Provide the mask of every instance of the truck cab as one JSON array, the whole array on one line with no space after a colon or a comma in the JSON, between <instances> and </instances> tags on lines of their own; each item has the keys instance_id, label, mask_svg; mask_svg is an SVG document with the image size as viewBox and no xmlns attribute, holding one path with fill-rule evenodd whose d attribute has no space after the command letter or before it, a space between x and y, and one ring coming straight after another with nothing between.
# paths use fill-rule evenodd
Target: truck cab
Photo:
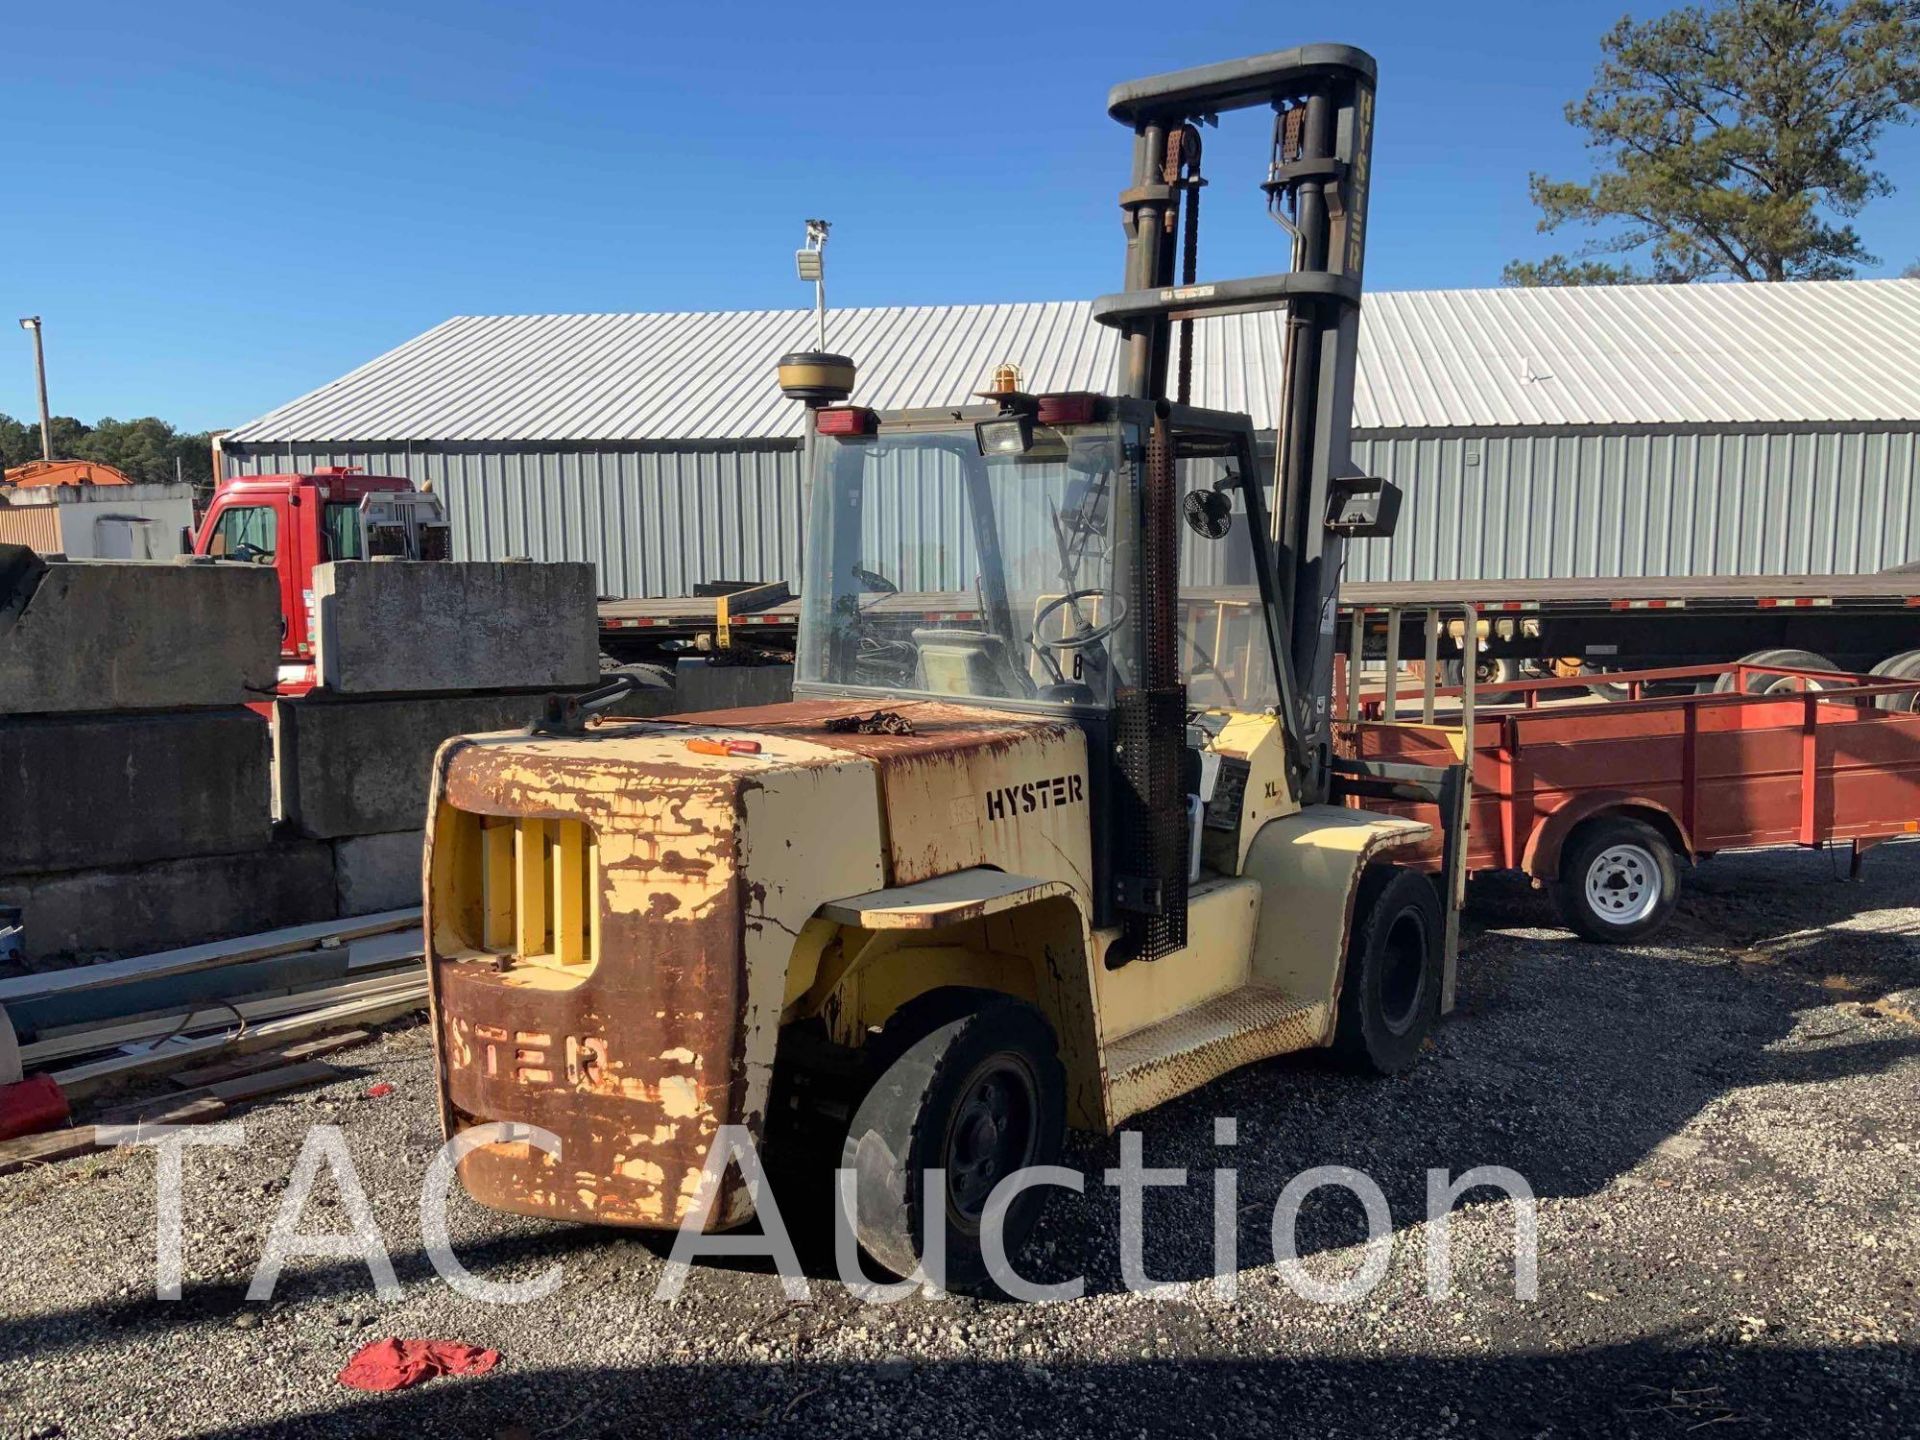
<instances>
[{"instance_id":1,"label":"truck cab","mask_svg":"<svg viewBox=\"0 0 1920 1440\"><path fill-rule=\"evenodd\" d=\"M240 476L222 482L190 543L191 554L215 559L272 566L278 573L282 621L279 687L282 694L302 694L313 685L316 635L313 569L320 564L385 556L421 560L450 559L450 536L444 507L436 495L418 488L406 477L369 475L349 467L326 467L311 472Z\"/></svg>"}]
</instances>

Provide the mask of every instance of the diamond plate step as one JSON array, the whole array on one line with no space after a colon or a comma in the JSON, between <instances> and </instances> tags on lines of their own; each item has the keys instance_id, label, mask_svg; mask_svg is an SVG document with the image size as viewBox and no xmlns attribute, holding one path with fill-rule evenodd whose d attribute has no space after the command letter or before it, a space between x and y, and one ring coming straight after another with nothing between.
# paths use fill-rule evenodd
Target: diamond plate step
<instances>
[{"instance_id":1,"label":"diamond plate step","mask_svg":"<svg viewBox=\"0 0 1920 1440\"><path fill-rule=\"evenodd\" d=\"M1249 985L1230 991L1114 1041L1106 1054L1115 1119L1139 1113L1253 1061L1316 1046L1324 1037L1328 1023L1327 1007L1269 986Z\"/></svg>"}]
</instances>

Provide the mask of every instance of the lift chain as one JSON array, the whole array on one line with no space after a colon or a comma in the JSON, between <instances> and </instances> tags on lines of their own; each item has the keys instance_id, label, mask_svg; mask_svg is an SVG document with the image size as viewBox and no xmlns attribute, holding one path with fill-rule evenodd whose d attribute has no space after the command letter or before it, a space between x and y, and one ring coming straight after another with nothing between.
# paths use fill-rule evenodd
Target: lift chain
<instances>
[{"instance_id":1,"label":"lift chain","mask_svg":"<svg viewBox=\"0 0 1920 1440\"><path fill-rule=\"evenodd\" d=\"M1162 172L1164 182L1176 190L1176 207L1179 203L1179 194L1184 193L1184 228L1181 240L1181 285L1191 286L1197 282L1197 247L1199 232L1200 189L1206 184L1200 173L1201 139L1198 129L1191 123L1169 129ZM1176 402L1184 405L1190 403L1194 321L1181 320ZM1175 224L1175 206L1169 206L1165 218L1167 233L1172 235Z\"/></svg>"}]
</instances>

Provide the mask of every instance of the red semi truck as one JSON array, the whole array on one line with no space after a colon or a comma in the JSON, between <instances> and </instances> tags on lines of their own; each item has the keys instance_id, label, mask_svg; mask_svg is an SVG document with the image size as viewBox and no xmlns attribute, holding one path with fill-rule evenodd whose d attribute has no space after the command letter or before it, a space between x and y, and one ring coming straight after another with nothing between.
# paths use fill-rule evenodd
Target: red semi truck
<instances>
[{"instance_id":1,"label":"red semi truck","mask_svg":"<svg viewBox=\"0 0 1920 1440\"><path fill-rule=\"evenodd\" d=\"M450 531L440 498L403 477L370 475L343 466L309 472L231 477L221 483L188 548L195 555L274 566L279 579L282 620L279 689L282 694L303 694L314 682L315 630L314 566L333 561L393 557L420 560L450 559Z\"/></svg>"}]
</instances>

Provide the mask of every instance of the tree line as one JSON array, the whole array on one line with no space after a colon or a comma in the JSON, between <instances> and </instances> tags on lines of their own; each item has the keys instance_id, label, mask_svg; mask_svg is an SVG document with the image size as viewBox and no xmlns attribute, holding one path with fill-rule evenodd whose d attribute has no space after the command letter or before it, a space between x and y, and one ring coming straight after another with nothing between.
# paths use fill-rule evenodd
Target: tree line
<instances>
[{"instance_id":1,"label":"tree line","mask_svg":"<svg viewBox=\"0 0 1920 1440\"><path fill-rule=\"evenodd\" d=\"M1869 202L1892 192L1892 181L1874 166L1875 142L1889 126L1913 123L1920 98L1920 0L1716 0L1643 21L1623 17L1603 38L1593 86L1564 112L1596 157L1593 175L1581 181L1532 174L1529 187L1543 233L1582 229L1590 236L1578 250L1509 263L1503 275L1509 285L1542 285L1846 278L1875 263L1851 222ZM1920 279L1920 259L1905 274Z\"/></svg>"},{"instance_id":2,"label":"tree line","mask_svg":"<svg viewBox=\"0 0 1920 1440\"><path fill-rule=\"evenodd\" d=\"M128 420L103 418L91 426L66 415L51 418L52 451L56 459L88 461L112 466L137 482L171 482L181 478L203 491L213 485L210 432L182 432L155 416ZM8 469L43 458L38 421L22 421L0 413L0 458Z\"/></svg>"}]
</instances>

